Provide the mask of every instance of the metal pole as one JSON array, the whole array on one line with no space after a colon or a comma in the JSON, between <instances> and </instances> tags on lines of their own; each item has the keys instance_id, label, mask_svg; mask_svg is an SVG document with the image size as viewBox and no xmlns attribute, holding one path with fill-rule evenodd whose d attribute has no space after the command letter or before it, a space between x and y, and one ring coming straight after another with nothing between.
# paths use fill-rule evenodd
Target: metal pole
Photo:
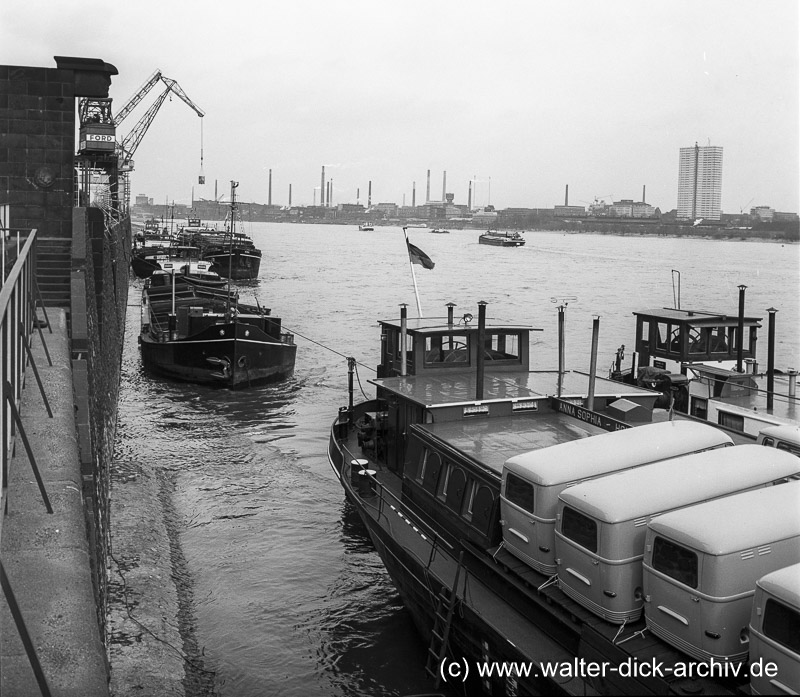
<instances>
[{"instance_id":1,"label":"metal pole","mask_svg":"<svg viewBox=\"0 0 800 697\"><path fill-rule=\"evenodd\" d=\"M737 333L737 365L736 369L738 373L743 373L743 352L744 330L744 318L745 296L745 291L747 287L744 285L739 285L739 309Z\"/></svg>"},{"instance_id":2,"label":"metal pole","mask_svg":"<svg viewBox=\"0 0 800 697\"><path fill-rule=\"evenodd\" d=\"M768 325L768 352L767 375L767 411L772 412L774 404L774 377L775 331L776 317L777 309L772 307L767 310L769 314Z\"/></svg>"},{"instance_id":3,"label":"metal pole","mask_svg":"<svg viewBox=\"0 0 800 697\"><path fill-rule=\"evenodd\" d=\"M486 307L487 303L484 301L479 301L479 312L477 358L476 397L476 401L483 400L485 363L484 358L486 335Z\"/></svg>"},{"instance_id":4,"label":"metal pole","mask_svg":"<svg viewBox=\"0 0 800 697\"><path fill-rule=\"evenodd\" d=\"M599 330L599 315L593 318L593 328L591 350L589 376L589 382L587 404L587 409L591 411L594 409L594 401L597 361L597 357Z\"/></svg>"},{"instance_id":5,"label":"metal pole","mask_svg":"<svg viewBox=\"0 0 800 697\"><path fill-rule=\"evenodd\" d=\"M400 352L401 363L400 370L400 375L404 377L407 373L406 364L406 352L407 330L407 304L403 303L401 305L401 324L400 343L401 341Z\"/></svg>"}]
</instances>

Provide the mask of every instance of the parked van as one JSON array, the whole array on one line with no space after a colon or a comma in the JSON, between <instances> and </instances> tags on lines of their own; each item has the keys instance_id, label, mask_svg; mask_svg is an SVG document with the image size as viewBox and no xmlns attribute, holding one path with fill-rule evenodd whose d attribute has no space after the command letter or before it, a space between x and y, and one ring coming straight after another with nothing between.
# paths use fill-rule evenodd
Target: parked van
<instances>
[{"instance_id":1,"label":"parked van","mask_svg":"<svg viewBox=\"0 0 800 697\"><path fill-rule=\"evenodd\" d=\"M644 425L567 442L514 456L505 462L502 475L501 512L505 548L536 570L547 575L555 575L555 529L558 494L569 486L615 472L687 454L733 445L732 439L721 430L708 424L689 421L671 421Z\"/></svg>"},{"instance_id":2,"label":"parked van","mask_svg":"<svg viewBox=\"0 0 800 697\"><path fill-rule=\"evenodd\" d=\"M795 478L800 478L800 459L784 452L754 444L746 444L685 456L640 467L588 481L566 489L560 493L556 527L556 558L559 585L566 594L591 611L612 623L636 620L641 616L643 602L642 561L647 523L654 516L705 501Z\"/></svg>"},{"instance_id":3,"label":"parked van","mask_svg":"<svg viewBox=\"0 0 800 697\"><path fill-rule=\"evenodd\" d=\"M681 509L655 517L648 524L644 550L643 569L644 610L647 627L659 638L700 661L741 662L747 658L749 647L749 623L756 582L765 574L800 561L800 480L786 484L754 490Z\"/></svg>"},{"instance_id":4,"label":"parked van","mask_svg":"<svg viewBox=\"0 0 800 697\"><path fill-rule=\"evenodd\" d=\"M800 564L795 564L766 575L757 582L753 601L750 625L750 665L764 666L773 662L777 668L773 675L766 675L763 670L758 674L751 670L750 684L752 695L800 694Z\"/></svg>"},{"instance_id":5,"label":"parked van","mask_svg":"<svg viewBox=\"0 0 800 697\"><path fill-rule=\"evenodd\" d=\"M777 425L763 428L759 433L757 440L758 444L779 449L784 450L800 457L800 427L789 425Z\"/></svg>"}]
</instances>

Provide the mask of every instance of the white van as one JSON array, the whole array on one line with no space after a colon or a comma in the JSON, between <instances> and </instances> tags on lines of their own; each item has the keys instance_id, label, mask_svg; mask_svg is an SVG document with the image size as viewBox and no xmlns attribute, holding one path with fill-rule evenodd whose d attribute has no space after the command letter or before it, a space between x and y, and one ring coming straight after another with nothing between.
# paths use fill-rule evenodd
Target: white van
<instances>
[{"instance_id":1,"label":"white van","mask_svg":"<svg viewBox=\"0 0 800 697\"><path fill-rule=\"evenodd\" d=\"M756 582L765 574L800 561L800 480L789 483L750 491L670 512L653 518L648 524L643 563L644 610L647 627L659 638L700 661L741 662L747 658L749 647L749 623Z\"/></svg>"},{"instance_id":2,"label":"white van","mask_svg":"<svg viewBox=\"0 0 800 697\"><path fill-rule=\"evenodd\" d=\"M800 564L794 564L764 576L756 585L749 628L750 632L750 687L753 695L800 694ZM769 674L761 668L771 663L777 668ZM757 672L752 669L756 665L761 669Z\"/></svg>"},{"instance_id":3,"label":"white van","mask_svg":"<svg viewBox=\"0 0 800 697\"><path fill-rule=\"evenodd\" d=\"M772 447L789 452L800 457L800 426L784 425L776 425L763 428L759 433L757 439L757 443L768 447Z\"/></svg>"},{"instance_id":4,"label":"white van","mask_svg":"<svg viewBox=\"0 0 800 697\"><path fill-rule=\"evenodd\" d=\"M764 486L790 478L800 478L800 459L784 452L754 444L746 444L685 456L613 474L567 488L560 494L556 526L556 559L559 585L566 594L591 611L612 623L622 623L640 618L643 604L642 567L645 534L651 517L701 502Z\"/></svg>"},{"instance_id":5,"label":"white van","mask_svg":"<svg viewBox=\"0 0 800 697\"><path fill-rule=\"evenodd\" d=\"M547 575L555 575L555 529L558 494L569 486L615 472L687 454L733 445L732 439L721 430L708 424L690 421L672 421L649 424L563 443L521 454L508 459L503 466L501 496L501 516L504 546L513 554L537 571Z\"/></svg>"}]
</instances>

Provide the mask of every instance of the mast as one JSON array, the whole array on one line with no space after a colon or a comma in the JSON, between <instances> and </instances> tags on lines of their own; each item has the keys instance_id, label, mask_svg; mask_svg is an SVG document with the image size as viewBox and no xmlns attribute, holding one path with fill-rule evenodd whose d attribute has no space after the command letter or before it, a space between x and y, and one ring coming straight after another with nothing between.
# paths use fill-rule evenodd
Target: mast
<instances>
[{"instance_id":1,"label":"mast","mask_svg":"<svg viewBox=\"0 0 800 697\"><path fill-rule=\"evenodd\" d=\"M235 189L239 186L238 182L231 180L231 199L230 222L229 232L230 236L229 241L229 266L227 290L227 309L226 314L230 315L231 293L232 258L233 252L233 239L235 227Z\"/></svg>"}]
</instances>

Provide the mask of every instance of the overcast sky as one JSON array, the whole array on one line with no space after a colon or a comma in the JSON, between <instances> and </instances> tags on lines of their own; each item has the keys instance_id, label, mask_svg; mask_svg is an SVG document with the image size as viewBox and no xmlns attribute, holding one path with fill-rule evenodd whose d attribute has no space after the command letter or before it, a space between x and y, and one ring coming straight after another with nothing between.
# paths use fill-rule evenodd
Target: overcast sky
<instances>
[{"instance_id":1,"label":"overcast sky","mask_svg":"<svg viewBox=\"0 0 800 697\"><path fill-rule=\"evenodd\" d=\"M157 69L176 82L206 114L203 121L178 97L164 103L136 153L132 193L181 203L228 194L231 178L240 182L239 199L267 203L270 168L273 176L272 203L286 205L291 183L293 205L318 203L322 165L333 182L333 204L366 202L368 182L372 180L372 201L411 205L415 181L417 205L425 201L426 171L431 170L431 199L442 199L443 171L456 203L467 203L469 181L475 181L473 203L509 207L550 207L563 203L567 184L570 203L586 205L596 198L641 200L646 185L646 201L666 211L677 207L678 148L697 144L723 146L722 208L730 214L759 204L798 213L800 126L798 119L798 0L494 0L405 0L401 1L261 0L130 0L106 3L86 0L4 0L0 5L0 64L55 68L55 55L101 58L117 67L110 94L118 112ZM159 83L120 127L118 137L126 136L166 85Z\"/></svg>"}]
</instances>

